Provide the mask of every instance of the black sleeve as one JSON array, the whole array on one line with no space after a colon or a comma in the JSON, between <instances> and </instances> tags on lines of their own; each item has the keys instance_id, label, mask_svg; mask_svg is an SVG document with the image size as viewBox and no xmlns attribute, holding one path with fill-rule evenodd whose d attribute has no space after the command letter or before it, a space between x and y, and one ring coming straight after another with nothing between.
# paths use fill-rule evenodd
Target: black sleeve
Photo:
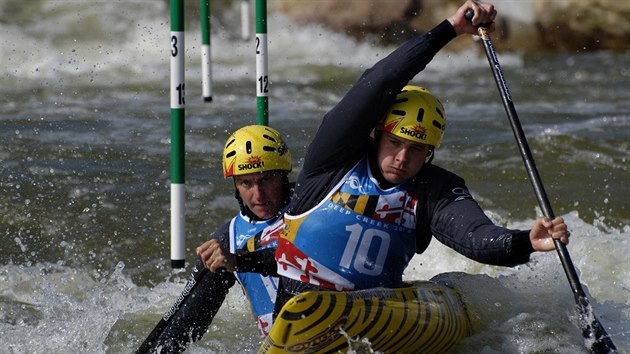
<instances>
[{"instance_id":1,"label":"black sleeve","mask_svg":"<svg viewBox=\"0 0 630 354\"><path fill-rule=\"evenodd\" d=\"M222 304L231 287L235 284L235 278L233 274L226 271L212 272L208 271L190 291L188 283L180 297L185 297L174 314L168 319L168 323L156 340L151 343L148 353L183 353L191 343L202 338ZM196 264L196 269L203 269L204 267L199 257ZM190 294L186 295L189 290Z\"/></svg>"},{"instance_id":2,"label":"black sleeve","mask_svg":"<svg viewBox=\"0 0 630 354\"><path fill-rule=\"evenodd\" d=\"M277 271L277 265L275 257L275 248L270 248L252 252L248 252L240 249L236 254L236 271L241 272L249 272L258 273L267 276L278 276Z\"/></svg>"},{"instance_id":3,"label":"black sleeve","mask_svg":"<svg viewBox=\"0 0 630 354\"><path fill-rule=\"evenodd\" d=\"M474 199L465 199L450 203L441 209L436 216L432 224L432 230L436 238L444 244L471 259L486 264L504 266L514 266L528 262L533 249L529 240L529 231L513 230L495 225L483 212Z\"/></svg>"},{"instance_id":4,"label":"black sleeve","mask_svg":"<svg viewBox=\"0 0 630 354\"><path fill-rule=\"evenodd\" d=\"M391 105L399 91L416 75L422 71L440 49L456 36L455 31L451 24L446 20L430 31L406 42L365 72L335 107L326 114L306 154L303 170L307 173L317 172L321 170L327 170L352 159L352 166L364 152L371 132Z\"/></svg>"},{"instance_id":5,"label":"black sleeve","mask_svg":"<svg viewBox=\"0 0 630 354\"><path fill-rule=\"evenodd\" d=\"M201 339L221 306L230 289L236 282L235 276L229 272L222 270L214 273L206 271L202 278L190 289L191 280L186 285L173 306L168 310L176 312L168 318L168 322L157 339L152 341L148 353L180 353L186 350L190 343ZM229 222L212 232L211 238L216 239L229 250L229 241L228 234ZM205 268L199 257L195 265L197 272ZM177 309L175 306L180 298L184 298ZM193 274L190 279L195 279Z\"/></svg>"},{"instance_id":6,"label":"black sleeve","mask_svg":"<svg viewBox=\"0 0 630 354\"><path fill-rule=\"evenodd\" d=\"M210 235L209 239L215 239L219 242L221 246L228 250L230 249L229 238L229 230L230 222L227 222L218 228Z\"/></svg>"},{"instance_id":7,"label":"black sleeve","mask_svg":"<svg viewBox=\"0 0 630 354\"><path fill-rule=\"evenodd\" d=\"M426 181L434 181L427 183L427 196L430 201L430 229L432 234L442 243L469 258L485 264L504 266L514 266L528 262L533 249L529 240L529 231L513 230L495 225L486 215L470 194L463 179L456 175L435 166L429 165L434 176Z\"/></svg>"},{"instance_id":8,"label":"black sleeve","mask_svg":"<svg viewBox=\"0 0 630 354\"><path fill-rule=\"evenodd\" d=\"M422 71L440 49L456 36L455 30L446 19L432 30L406 42L365 72L335 107L327 113L306 152L303 167L299 174L289 213L295 215L302 213L318 203L335 185L361 158L366 152L370 143L370 136L372 131L394 101L397 94L416 75Z\"/></svg>"}]
</instances>

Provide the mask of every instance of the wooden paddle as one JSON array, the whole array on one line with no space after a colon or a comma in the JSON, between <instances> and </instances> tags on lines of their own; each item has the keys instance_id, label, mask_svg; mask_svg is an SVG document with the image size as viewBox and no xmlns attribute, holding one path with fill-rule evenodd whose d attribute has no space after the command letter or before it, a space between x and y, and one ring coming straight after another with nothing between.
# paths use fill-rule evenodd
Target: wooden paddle
<instances>
[{"instance_id":1,"label":"wooden paddle","mask_svg":"<svg viewBox=\"0 0 630 354\"><path fill-rule=\"evenodd\" d=\"M533 158L519 120L494 48L485 26L481 25L478 29L484 49L502 99L503 104L514 133L520 152L543 214L551 219L555 217L534 162ZM586 345L592 353L617 353L616 348L606 331L595 315L578 277L565 244L554 238L555 246L566 275L573 291L579 314L579 322ZM470 8L465 15L470 22L475 13Z\"/></svg>"}]
</instances>

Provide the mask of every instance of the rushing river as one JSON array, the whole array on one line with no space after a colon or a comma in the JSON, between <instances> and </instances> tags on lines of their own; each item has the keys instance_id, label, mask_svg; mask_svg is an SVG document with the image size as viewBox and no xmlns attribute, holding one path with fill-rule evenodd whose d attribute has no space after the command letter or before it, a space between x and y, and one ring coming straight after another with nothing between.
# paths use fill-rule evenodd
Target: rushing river
<instances>
[{"instance_id":1,"label":"rushing river","mask_svg":"<svg viewBox=\"0 0 630 354\"><path fill-rule=\"evenodd\" d=\"M20 9L0 16L0 234L0 353L129 353L136 349L183 288L191 267L178 271L170 268L170 208L169 17L166 2L7 1ZM555 214L565 217L573 236L568 249L595 312L623 354L630 349L630 53L599 52L562 54L510 53L498 57ZM479 265L434 242L425 254L416 256L404 277L423 280L445 272L464 272L449 275L473 315L477 333L452 351L456 353L586 353L578 325L572 292L556 253L535 254L529 264L511 269ZM412 82L428 87L445 102L449 125L434 162L465 177L477 200L497 223L515 228L528 228L540 213L482 47L455 54L444 51ZM204 241L212 230L229 219L237 207L230 182L221 177L220 151L229 132L256 121L254 41L241 41L237 7L227 12L233 17L213 22L213 103L201 100L199 25L186 23L186 209L187 263L194 262L194 247ZM297 27L278 15L269 20L270 124L286 135L298 172L307 145L325 112L337 102L363 70L394 49L367 41L359 42L319 27ZM205 337L188 350L192 353L255 352L260 341L241 290L234 288Z\"/></svg>"}]
</instances>

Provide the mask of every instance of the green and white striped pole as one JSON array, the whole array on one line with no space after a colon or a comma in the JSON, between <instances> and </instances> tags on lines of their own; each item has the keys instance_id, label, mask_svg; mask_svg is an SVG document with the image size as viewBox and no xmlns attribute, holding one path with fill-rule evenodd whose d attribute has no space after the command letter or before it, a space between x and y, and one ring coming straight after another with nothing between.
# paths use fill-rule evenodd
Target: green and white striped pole
<instances>
[{"instance_id":1,"label":"green and white striped pole","mask_svg":"<svg viewBox=\"0 0 630 354\"><path fill-rule=\"evenodd\" d=\"M201 26L202 44L201 48L202 52L201 64L202 78L202 93L204 101L208 102L212 101L212 82L211 59L211 39L210 32L211 34L210 19L210 0L200 0L200 20Z\"/></svg>"},{"instance_id":2,"label":"green and white striped pole","mask_svg":"<svg viewBox=\"0 0 630 354\"><path fill-rule=\"evenodd\" d=\"M267 11L266 0L256 0L256 69L257 111L257 124L262 125L268 125L269 112L268 101L268 67L267 34Z\"/></svg>"},{"instance_id":3,"label":"green and white striped pole","mask_svg":"<svg viewBox=\"0 0 630 354\"><path fill-rule=\"evenodd\" d=\"M245 40L249 40L251 31L250 26L250 0L241 0L241 29L242 39Z\"/></svg>"},{"instance_id":4,"label":"green and white striped pole","mask_svg":"<svg viewBox=\"0 0 630 354\"><path fill-rule=\"evenodd\" d=\"M184 16L183 0L171 0L171 41L170 46L171 52L170 69L171 73L170 78L171 148L171 267L176 268L183 268L185 264L185 206L184 135L185 107L185 74Z\"/></svg>"}]
</instances>

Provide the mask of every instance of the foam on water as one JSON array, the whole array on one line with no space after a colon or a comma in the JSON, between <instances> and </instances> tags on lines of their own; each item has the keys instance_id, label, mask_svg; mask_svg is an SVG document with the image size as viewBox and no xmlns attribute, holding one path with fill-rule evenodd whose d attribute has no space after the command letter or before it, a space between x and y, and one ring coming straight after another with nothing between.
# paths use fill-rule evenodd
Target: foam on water
<instances>
[{"instance_id":1,"label":"foam on water","mask_svg":"<svg viewBox=\"0 0 630 354\"><path fill-rule=\"evenodd\" d=\"M10 1L22 9L14 21L0 20L0 71L3 99L0 132L8 147L0 151L4 242L0 246L0 347L14 353L129 353L137 347L182 290L189 271L166 270L162 244L167 242L167 210L168 150L169 20L165 2L146 2ZM626 221L628 156L627 71L605 71L626 66L627 57L603 53L587 59L558 56L532 61L514 53L499 55L527 130L545 178L555 177L551 192L564 202L563 214L574 236L568 248L594 310L623 354L630 351L630 228ZM454 350L459 353L584 352L571 289L555 253L535 254L529 264L510 269L481 265L463 258L434 240L425 254L416 256L405 275L408 280L441 277L458 289L472 314L477 332ZM477 48L459 53L440 53L419 79L447 98L450 126L436 162L460 168L494 220L513 228L528 228L534 221L508 217L505 209L533 215L531 203L523 197L528 182L509 184L523 176L519 154L506 151L514 145L484 56ZM199 85L200 35L193 24L186 33L188 156L190 234L200 240L226 218L236 204L221 175L219 153L227 133L253 116L254 42L237 42L231 29L215 22L213 77L218 85L212 107L193 100ZM394 48L350 39L317 26L298 28L276 15L268 21L273 122L286 129L298 172L306 146L324 112L333 105L362 71ZM189 352L255 352L260 340L241 290L235 287L203 340L193 345ZM480 173L485 169L505 178L487 182ZM556 184L567 189L557 194ZM595 71L593 63L606 63ZM545 72L541 67L559 68Z\"/></svg>"},{"instance_id":2,"label":"foam on water","mask_svg":"<svg viewBox=\"0 0 630 354\"><path fill-rule=\"evenodd\" d=\"M188 275L186 271L175 272L166 279L150 288L134 285L121 261L115 269L88 272L58 264L34 264L30 266L3 265L0 269L1 347L16 353L72 352L77 350L94 353L115 352L129 352L135 349L147 334L145 329L154 325L182 290ZM530 263L514 268L485 266L468 260L434 241L425 254L415 257L405 276L406 280L438 278L457 289L470 312L476 333L456 347L454 352L504 353L513 352L531 353L552 350L562 353L586 352L577 320L573 296L555 252L534 254ZM630 265L626 252L629 247L628 229L616 230L600 225L588 225L572 213L564 216L573 229L573 237L569 250L595 313L622 352L630 348L630 280L626 272ZM240 290L236 286L231 291L215 321L202 341L192 346L191 352L255 351L259 340L247 303ZM525 221L509 226L525 229L532 221Z\"/></svg>"}]
</instances>

